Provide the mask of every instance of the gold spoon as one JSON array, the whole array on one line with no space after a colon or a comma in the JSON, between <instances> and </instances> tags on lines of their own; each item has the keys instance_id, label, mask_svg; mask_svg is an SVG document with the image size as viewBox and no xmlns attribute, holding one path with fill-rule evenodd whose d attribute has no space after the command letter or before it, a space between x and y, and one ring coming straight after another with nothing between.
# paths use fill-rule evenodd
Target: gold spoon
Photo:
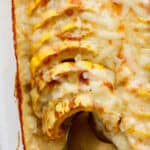
<instances>
[{"instance_id":1,"label":"gold spoon","mask_svg":"<svg viewBox=\"0 0 150 150\"><path fill-rule=\"evenodd\" d=\"M92 130L89 125L88 119L89 115L88 113L80 113L80 114L76 116L73 120L73 122L69 132L68 139L65 149L66 150L116 150L116 149L113 145L113 144L103 142L98 139Z\"/></svg>"}]
</instances>

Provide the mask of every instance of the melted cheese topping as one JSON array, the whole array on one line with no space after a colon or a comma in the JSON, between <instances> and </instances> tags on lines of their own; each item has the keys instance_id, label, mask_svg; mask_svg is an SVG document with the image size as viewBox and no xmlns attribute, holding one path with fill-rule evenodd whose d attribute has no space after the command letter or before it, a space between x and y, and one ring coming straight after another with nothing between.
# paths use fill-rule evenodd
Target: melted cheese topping
<instances>
[{"instance_id":1,"label":"melted cheese topping","mask_svg":"<svg viewBox=\"0 0 150 150\"><path fill-rule=\"evenodd\" d=\"M17 41L21 51L27 51L28 55L21 54L27 58L21 68L27 68L28 73L32 76L27 75L21 69L21 77L25 85L31 83L31 89L30 94L32 101L32 106L34 113L33 118L39 120L42 127L33 127L37 129L34 134L42 137L43 134L51 140L57 139L68 132L60 127L65 119L80 111L90 111L96 114L96 119L100 120L105 127L104 132L107 137L116 145L119 150L146 150L150 149L150 93L150 2L147 0L82 0L34 0L24 2L24 6L18 4L17 13L17 20L18 26ZM23 11L23 17L18 15ZM22 57L19 55L20 63ZM98 126L100 121L96 121ZM23 29L20 25L24 25Z\"/></svg>"}]
</instances>

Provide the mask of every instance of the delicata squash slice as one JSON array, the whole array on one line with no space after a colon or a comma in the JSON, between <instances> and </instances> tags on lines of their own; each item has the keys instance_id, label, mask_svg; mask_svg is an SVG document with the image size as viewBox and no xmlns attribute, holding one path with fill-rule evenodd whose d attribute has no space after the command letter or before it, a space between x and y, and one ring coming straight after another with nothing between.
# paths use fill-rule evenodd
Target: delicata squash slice
<instances>
[{"instance_id":1,"label":"delicata squash slice","mask_svg":"<svg viewBox=\"0 0 150 150\"><path fill-rule=\"evenodd\" d=\"M18 98L23 139L25 150L63 150L66 145L71 122L74 115L79 112L90 112L93 119L93 125L98 135L102 133L108 139L113 143L118 150L150 150L150 52L150 0L53 0L12 0L13 22L14 41L17 63L16 91Z\"/></svg>"}]
</instances>

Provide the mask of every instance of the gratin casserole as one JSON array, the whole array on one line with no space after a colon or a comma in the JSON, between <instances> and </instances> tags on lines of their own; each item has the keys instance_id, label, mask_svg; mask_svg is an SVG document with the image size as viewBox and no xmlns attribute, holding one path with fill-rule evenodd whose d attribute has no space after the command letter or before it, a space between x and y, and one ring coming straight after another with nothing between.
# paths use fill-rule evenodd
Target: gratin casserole
<instances>
[{"instance_id":1,"label":"gratin casserole","mask_svg":"<svg viewBox=\"0 0 150 150\"><path fill-rule=\"evenodd\" d=\"M24 148L27 150L62 150L67 140L67 135L70 123L65 123L75 114L82 111L91 112L95 122L97 131L102 131L105 136L116 146L118 150L150 150L150 0L13 0L13 23L14 39L18 71L17 72L16 92L19 99L20 117L24 142Z\"/></svg>"}]
</instances>

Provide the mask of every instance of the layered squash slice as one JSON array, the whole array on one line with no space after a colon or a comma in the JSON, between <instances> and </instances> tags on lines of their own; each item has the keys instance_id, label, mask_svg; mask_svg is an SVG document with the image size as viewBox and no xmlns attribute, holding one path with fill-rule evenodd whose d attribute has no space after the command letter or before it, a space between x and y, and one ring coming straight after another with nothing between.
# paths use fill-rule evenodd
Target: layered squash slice
<instances>
[{"instance_id":1,"label":"layered squash slice","mask_svg":"<svg viewBox=\"0 0 150 150\"><path fill-rule=\"evenodd\" d=\"M74 115L80 112L90 112L93 119L93 125L98 135L102 133L108 139L113 143L118 150L150 150L150 0L53 0L13 0L13 22L14 40L16 52L17 66L17 83L16 89L19 100L20 116L24 146L24 150L63 150L66 146L69 131Z\"/></svg>"}]
</instances>

